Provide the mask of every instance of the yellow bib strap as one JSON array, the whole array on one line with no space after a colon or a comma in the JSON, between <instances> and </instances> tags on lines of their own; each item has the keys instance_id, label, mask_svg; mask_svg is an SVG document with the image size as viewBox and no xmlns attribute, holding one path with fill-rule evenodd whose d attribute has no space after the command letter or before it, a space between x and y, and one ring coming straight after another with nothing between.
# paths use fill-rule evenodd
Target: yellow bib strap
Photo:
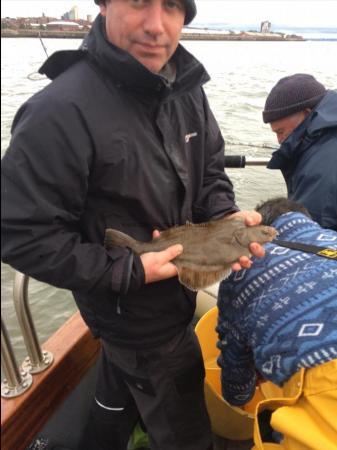
<instances>
[{"instance_id":1,"label":"yellow bib strap","mask_svg":"<svg viewBox=\"0 0 337 450\"><path fill-rule=\"evenodd\" d=\"M277 239L273 239L273 243L279 246L301 251L315 254L319 256L331 259L337 260L337 250L329 248L321 247L302 243L287 241Z\"/></svg>"}]
</instances>

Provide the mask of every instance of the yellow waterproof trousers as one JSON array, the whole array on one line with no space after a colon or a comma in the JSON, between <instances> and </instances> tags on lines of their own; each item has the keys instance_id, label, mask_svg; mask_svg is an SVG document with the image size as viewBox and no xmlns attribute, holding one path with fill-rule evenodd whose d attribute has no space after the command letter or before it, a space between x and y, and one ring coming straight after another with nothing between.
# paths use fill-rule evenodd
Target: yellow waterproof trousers
<instances>
[{"instance_id":1,"label":"yellow waterproof trousers","mask_svg":"<svg viewBox=\"0 0 337 450\"><path fill-rule=\"evenodd\" d=\"M257 405L255 413L254 430L254 450L337 450L337 359L310 369L302 369L291 377L289 381L283 386L284 397L264 400ZM262 442L257 417L264 410L274 411L271 416L271 428L283 434L284 438L280 444Z\"/></svg>"}]
</instances>

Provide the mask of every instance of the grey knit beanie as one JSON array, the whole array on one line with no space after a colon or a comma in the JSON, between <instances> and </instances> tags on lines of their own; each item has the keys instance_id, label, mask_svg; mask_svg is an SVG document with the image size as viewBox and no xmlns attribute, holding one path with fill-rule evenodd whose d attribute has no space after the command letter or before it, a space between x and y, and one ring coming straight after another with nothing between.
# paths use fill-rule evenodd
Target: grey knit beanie
<instances>
[{"instance_id":1,"label":"grey knit beanie","mask_svg":"<svg viewBox=\"0 0 337 450\"><path fill-rule=\"evenodd\" d=\"M314 108L326 94L326 88L311 75L307 74L293 74L295 75L285 77L279 80L277 84L273 87L266 100L265 107L262 114L264 123L269 123L293 114L307 108Z\"/></svg>"},{"instance_id":2,"label":"grey knit beanie","mask_svg":"<svg viewBox=\"0 0 337 450\"><path fill-rule=\"evenodd\" d=\"M196 5L194 0L183 0L184 6L185 4L186 12L184 24L186 25L190 23L194 18L195 17L197 12ZM101 4L105 4L105 0L94 0L97 5Z\"/></svg>"},{"instance_id":3,"label":"grey knit beanie","mask_svg":"<svg viewBox=\"0 0 337 450\"><path fill-rule=\"evenodd\" d=\"M184 24L186 25L190 23L193 20L197 13L196 5L194 0L184 0L185 8L186 8L186 12Z\"/></svg>"}]
</instances>

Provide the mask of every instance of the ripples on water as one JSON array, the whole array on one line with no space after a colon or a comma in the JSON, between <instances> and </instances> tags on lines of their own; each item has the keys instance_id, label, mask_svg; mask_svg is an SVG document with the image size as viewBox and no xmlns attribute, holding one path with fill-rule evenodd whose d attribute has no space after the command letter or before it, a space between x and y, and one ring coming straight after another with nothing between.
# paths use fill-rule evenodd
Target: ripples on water
<instances>
[{"instance_id":1,"label":"ripples on water","mask_svg":"<svg viewBox=\"0 0 337 450\"><path fill-rule=\"evenodd\" d=\"M227 142L226 154L243 154L253 157L269 157L270 150L259 147L263 144L277 146L276 140L267 125L263 124L261 114L266 96L273 86L281 77L298 72L310 73L329 88L336 89L337 69L332 66L337 50L337 42L230 42L184 41L183 45L203 63L211 76L211 81L204 86L211 106ZM10 136L10 126L17 108L35 92L44 87L49 81L45 79L30 81L27 76L36 71L46 57L39 39L8 39L2 39L1 71L2 75L1 120L1 155L6 151ZM31 279L29 285L30 304L41 342L47 339L76 309L74 302L68 292L56 289ZM244 169L232 169L228 171L234 185L238 205L243 209L251 209L260 201L276 195L282 195L286 193L283 179L278 171L270 171L264 168L250 168ZM19 335L17 322L12 303L12 289L13 269L3 264L1 273L2 289L2 311L18 360L22 360L25 354L23 342ZM80 40L58 39L44 39L48 54L61 49L76 49L80 44ZM256 147L242 145L255 143Z\"/></svg>"}]
</instances>

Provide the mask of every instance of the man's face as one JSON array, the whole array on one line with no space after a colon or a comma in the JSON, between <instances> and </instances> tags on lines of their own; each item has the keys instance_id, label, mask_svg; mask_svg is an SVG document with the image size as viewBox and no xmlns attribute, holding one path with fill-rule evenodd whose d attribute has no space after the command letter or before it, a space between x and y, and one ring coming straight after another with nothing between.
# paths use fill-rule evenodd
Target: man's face
<instances>
[{"instance_id":1,"label":"man's face","mask_svg":"<svg viewBox=\"0 0 337 450\"><path fill-rule=\"evenodd\" d=\"M152 72L158 73L165 65L177 48L181 32L185 18L185 11L183 0L108 0L105 5L101 4L100 9L101 14L106 17L106 29L108 40L115 45L129 53Z\"/></svg>"},{"instance_id":2,"label":"man's face","mask_svg":"<svg viewBox=\"0 0 337 450\"><path fill-rule=\"evenodd\" d=\"M270 124L272 131L276 134L279 144L285 141L290 134L302 123L311 111L311 110L308 109L301 111L291 115L275 121L271 122Z\"/></svg>"}]
</instances>

